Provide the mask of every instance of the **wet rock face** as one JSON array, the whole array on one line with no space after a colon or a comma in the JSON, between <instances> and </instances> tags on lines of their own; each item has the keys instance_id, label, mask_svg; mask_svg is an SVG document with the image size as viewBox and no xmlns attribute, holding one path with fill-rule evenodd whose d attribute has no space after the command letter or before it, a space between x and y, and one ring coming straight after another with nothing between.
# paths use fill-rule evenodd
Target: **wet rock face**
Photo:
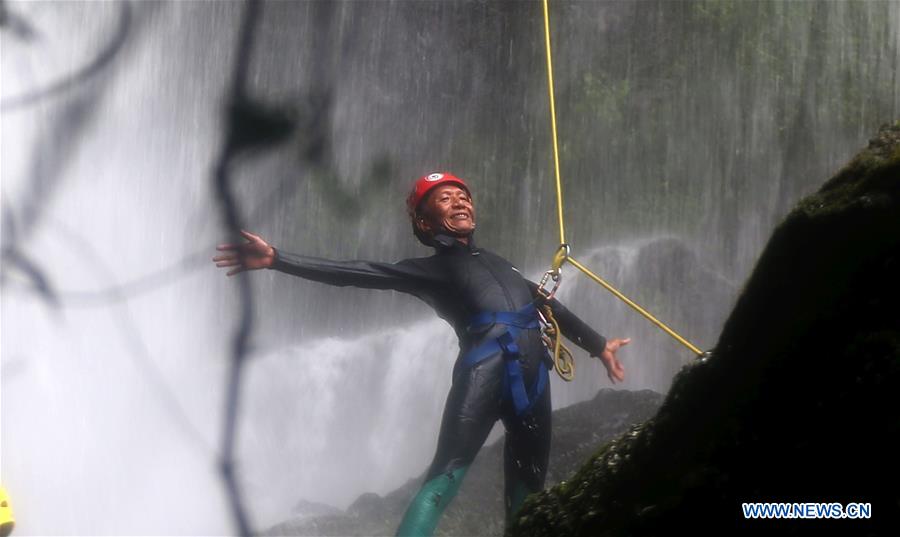
<instances>
[{"instance_id":1,"label":"wet rock face","mask_svg":"<svg viewBox=\"0 0 900 537\"><path fill-rule=\"evenodd\" d=\"M557 535L663 535L679 529L704 534L757 534L774 530L795 534L900 535L900 391L900 122L883 128L867 147L819 191L800 202L773 234L723 330L713 356L683 368L657 415L602 447L570 480L530 499L508 534L515 536ZM873 516L867 520L744 520L740 503L754 501L781 502L871 502Z\"/></svg>"},{"instance_id":2,"label":"wet rock face","mask_svg":"<svg viewBox=\"0 0 900 537\"><path fill-rule=\"evenodd\" d=\"M657 411L664 396L651 391L627 391L606 389L599 392L593 400L570 406L554 412L554 424L548 485L553 485L569 477L592 452L636 423L643 422ZM410 500L424 480L419 478L382 497L371 493L362 495L344 512L326 509L316 504L309 508L309 502L301 502L295 517L266 531L264 535L357 536L393 535ZM482 449L469 471L457 496L448 508L437 528L437 535L502 535L504 530L502 456L503 444L502 440Z\"/></svg>"}]
</instances>

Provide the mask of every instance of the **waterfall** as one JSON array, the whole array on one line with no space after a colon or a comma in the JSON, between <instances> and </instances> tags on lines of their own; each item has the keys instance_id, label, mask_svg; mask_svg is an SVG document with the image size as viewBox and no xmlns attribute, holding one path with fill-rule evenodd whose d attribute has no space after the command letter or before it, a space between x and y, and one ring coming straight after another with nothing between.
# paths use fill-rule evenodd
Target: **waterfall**
<instances>
[{"instance_id":1,"label":"waterfall","mask_svg":"<svg viewBox=\"0 0 900 537\"><path fill-rule=\"evenodd\" d=\"M236 318L237 286L208 262L224 237L210 177L226 126L225 98L242 8L237 2L106 3L4 2L2 37L2 415L2 482L11 496L21 534L222 534L233 531L217 468L228 351ZM900 116L900 2L669 1L551 3L567 230L573 255L702 349L711 349L743 281L779 219L861 147L880 124ZM249 63L249 97L293 120L297 128L284 144L249 153L233 167L234 187L247 228L288 251L339 259L393 260L431 254L414 241L402 206L411 180L425 172L450 170L471 183L478 216L478 244L507 258L535 279L546 269L557 242L540 6L529 2L266 2ZM398 293L332 288L269 271L250 274L257 304L240 420L237 471L256 525L281 519L301 500L343 507L364 491L384 492L422 473L432 454L456 346L452 331L423 304ZM635 339L622 353L628 388L664 391L691 354L569 266L559 298L606 336ZM588 398L607 382L602 365L578 351L575 383L552 382L556 408Z\"/></svg>"}]
</instances>

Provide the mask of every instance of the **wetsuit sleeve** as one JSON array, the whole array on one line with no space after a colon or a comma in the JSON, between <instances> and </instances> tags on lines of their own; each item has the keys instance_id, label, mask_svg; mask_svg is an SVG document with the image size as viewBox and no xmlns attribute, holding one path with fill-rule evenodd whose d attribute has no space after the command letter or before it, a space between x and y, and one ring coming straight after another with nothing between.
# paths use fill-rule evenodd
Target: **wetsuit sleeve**
<instances>
[{"instance_id":1,"label":"wetsuit sleeve","mask_svg":"<svg viewBox=\"0 0 900 537\"><path fill-rule=\"evenodd\" d=\"M606 345L606 338L593 329L556 299L547 300L537 292L538 285L532 281L527 281L533 295L540 300L537 305L549 305L559 325L561 331L565 337L586 351L592 356L600 356Z\"/></svg>"},{"instance_id":2,"label":"wetsuit sleeve","mask_svg":"<svg viewBox=\"0 0 900 537\"><path fill-rule=\"evenodd\" d=\"M290 274L306 279L336 286L350 286L373 289L390 289L418 295L425 294L431 288L441 283L440 273L430 269L422 259L409 259L394 263L386 263L363 261L338 261L294 254L275 249L275 258L271 269Z\"/></svg>"}]
</instances>

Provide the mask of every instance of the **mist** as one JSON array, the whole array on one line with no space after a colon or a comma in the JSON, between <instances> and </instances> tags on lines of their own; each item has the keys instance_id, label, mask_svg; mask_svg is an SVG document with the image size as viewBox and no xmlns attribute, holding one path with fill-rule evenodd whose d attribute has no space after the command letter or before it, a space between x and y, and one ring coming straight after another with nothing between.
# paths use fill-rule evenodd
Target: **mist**
<instances>
[{"instance_id":1,"label":"mist","mask_svg":"<svg viewBox=\"0 0 900 537\"><path fill-rule=\"evenodd\" d=\"M424 304L398 293L329 287L266 270L229 278L210 261L218 244L229 240L213 178L230 124L228 105L244 3L192 2L5 2L0 30L2 69L2 262L0 276L0 478L12 501L19 535L232 534L236 532L218 468L231 346L241 310L237 278L248 278L255 301L242 391L234 466L254 529L284 520L301 500L344 508L363 492L383 493L421 474L431 459L457 349L453 331ZM566 226L573 255L702 349L711 349L745 278L779 219L858 151L880 125L900 118L900 2L590 2L550 2ZM242 224L283 250L328 258L390 261L431 254L414 239L403 207L408 187L421 174L447 170L471 183L478 215L477 243L511 260L533 280L549 267L558 239L540 2L297 2L261 2L243 83L252 102L294 127L279 143L260 142L228 168ZM667 391L672 378L694 355L569 266L558 297L605 336L634 338L620 354L627 376L618 389ZM583 401L610 384L600 363L577 350L575 382L551 381L555 409Z\"/></svg>"}]
</instances>

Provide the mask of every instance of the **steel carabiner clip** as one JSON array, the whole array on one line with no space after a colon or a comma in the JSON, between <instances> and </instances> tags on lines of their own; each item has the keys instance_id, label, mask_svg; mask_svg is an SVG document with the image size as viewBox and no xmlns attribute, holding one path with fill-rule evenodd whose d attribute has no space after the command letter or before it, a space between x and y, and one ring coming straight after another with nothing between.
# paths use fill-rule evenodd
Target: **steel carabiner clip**
<instances>
[{"instance_id":1,"label":"steel carabiner clip","mask_svg":"<svg viewBox=\"0 0 900 537\"><path fill-rule=\"evenodd\" d=\"M568 244L562 243L555 253L551 269L545 272L541 279L537 291L548 300L553 298L561 283L562 277L561 269L563 264L568 258L570 248ZM545 288L551 278L555 284L549 292Z\"/></svg>"},{"instance_id":2,"label":"steel carabiner clip","mask_svg":"<svg viewBox=\"0 0 900 537\"><path fill-rule=\"evenodd\" d=\"M553 298L561 283L561 270L554 271L552 269L545 272L540 281L537 290L545 299L549 300ZM552 288L548 293L546 287L550 279L552 279L554 283Z\"/></svg>"}]
</instances>

